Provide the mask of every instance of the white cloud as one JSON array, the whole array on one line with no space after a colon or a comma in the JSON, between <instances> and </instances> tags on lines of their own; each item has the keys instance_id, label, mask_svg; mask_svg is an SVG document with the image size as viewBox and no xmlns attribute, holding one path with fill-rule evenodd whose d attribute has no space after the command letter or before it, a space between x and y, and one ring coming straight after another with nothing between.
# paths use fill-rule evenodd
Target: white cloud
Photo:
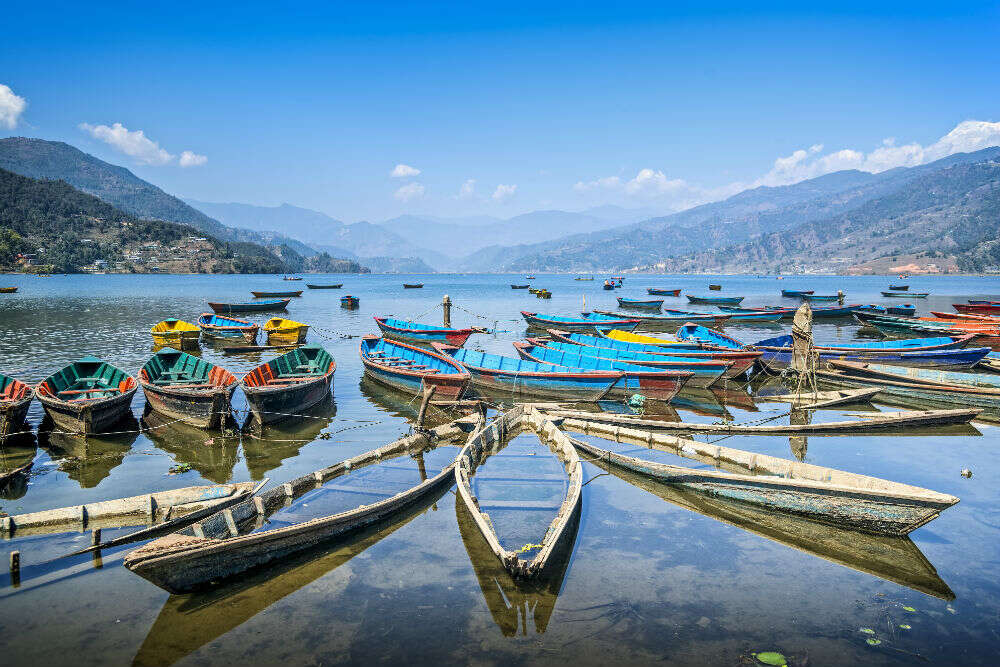
<instances>
[{"instance_id":1,"label":"white cloud","mask_svg":"<svg viewBox=\"0 0 1000 667\"><path fill-rule=\"evenodd\" d=\"M183 151L179 158L179 166L183 168L204 165L207 161L207 156L198 154L191 151Z\"/></svg>"},{"instance_id":2,"label":"white cloud","mask_svg":"<svg viewBox=\"0 0 1000 667\"><path fill-rule=\"evenodd\" d=\"M0 84L0 127L4 127L8 129L14 129L18 124L21 115L27 107L27 103L25 99L15 94L11 88L4 84Z\"/></svg>"},{"instance_id":3,"label":"white cloud","mask_svg":"<svg viewBox=\"0 0 1000 667\"><path fill-rule=\"evenodd\" d=\"M118 151L136 159L139 163L151 165L163 165L172 161L174 156L160 147L158 143L146 137L142 130L130 131L120 123L115 123L111 126L103 125L94 126L87 123L82 123L78 126L95 138L108 144Z\"/></svg>"},{"instance_id":4,"label":"white cloud","mask_svg":"<svg viewBox=\"0 0 1000 667\"><path fill-rule=\"evenodd\" d=\"M390 174L391 177L396 178L405 178L414 177L420 174L422 170L420 170L408 165L400 163L396 165Z\"/></svg>"},{"instance_id":5,"label":"white cloud","mask_svg":"<svg viewBox=\"0 0 1000 667\"><path fill-rule=\"evenodd\" d=\"M413 199L419 198L423 196L425 192L424 186L418 183L409 183L399 188L393 196L400 201L407 202Z\"/></svg>"},{"instance_id":6,"label":"white cloud","mask_svg":"<svg viewBox=\"0 0 1000 667\"><path fill-rule=\"evenodd\" d=\"M461 199L468 199L474 197L476 180L474 179L466 179L460 187L457 197Z\"/></svg>"},{"instance_id":7,"label":"white cloud","mask_svg":"<svg viewBox=\"0 0 1000 667\"><path fill-rule=\"evenodd\" d=\"M507 201L514 196L518 185L511 185L499 184L492 195L492 200L503 203Z\"/></svg>"},{"instance_id":8,"label":"white cloud","mask_svg":"<svg viewBox=\"0 0 1000 667\"><path fill-rule=\"evenodd\" d=\"M615 176L600 178L589 182L579 181L573 186L574 190L581 193L604 189L609 190L616 190L620 188L622 184L621 179Z\"/></svg>"},{"instance_id":9,"label":"white cloud","mask_svg":"<svg viewBox=\"0 0 1000 667\"><path fill-rule=\"evenodd\" d=\"M679 193L688 188L688 184L682 179L668 179L662 171L656 171L647 168L639 171L635 177L624 185L626 194L653 197L665 194Z\"/></svg>"}]
</instances>

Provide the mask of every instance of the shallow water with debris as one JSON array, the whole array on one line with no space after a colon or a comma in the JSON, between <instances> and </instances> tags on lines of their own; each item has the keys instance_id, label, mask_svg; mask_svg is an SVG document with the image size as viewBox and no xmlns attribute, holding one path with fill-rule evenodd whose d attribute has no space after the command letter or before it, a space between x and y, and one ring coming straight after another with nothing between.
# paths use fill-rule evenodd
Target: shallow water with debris
<instances>
[{"instance_id":1,"label":"shallow water with debris","mask_svg":"<svg viewBox=\"0 0 1000 667\"><path fill-rule=\"evenodd\" d=\"M754 651L780 651L791 664L992 665L1000 648L1000 538L998 426L978 422L974 426L842 437L732 436L720 444L904 482L958 496L962 501L904 540L866 536L718 503L584 463L583 509L572 551L545 585L516 584L499 566L451 490L397 523L307 552L198 594L171 595L122 568L121 559L135 544L64 560L51 559L90 544L89 532L13 538L2 545L22 554L19 586L0 574L0 626L5 664L334 664L405 663L750 665ZM585 307L614 309L615 296L640 297L650 285L708 295L707 283L723 283L723 295L747 295L744 305L798 303L779 297L779 289L845 290L848 303L881 303L888 278L832 277L627 276L623 290L602 292L600 284L541 274L531 283L554 292L551 301L509 289L522 275L318 276L316 282L345 282L344 290L307 291L289 307L288 317L311 324L310 340L324 344L337 360L333 401L316 407L305 418L268 428L261 437L226 437L175 424L125 422L125 434L86 441L48 434L2 447L0 470L35 460L28 482L6 489L0 499L3 512L22 513L199 484L268 479L271 486L368 450L408 433L418 402L363 381L355 335L375 332L373 313L440 321L442 294L454 300L453 323L499 329L496 334L472 336L468 346L514 356L510 342L525 335L520 310L570 315ZM6 276L2 282L22 287L17 294L0 296L0 371L33 383L89 352L134 374L153 351L149 327L168 316L194 321L211 301L245 300L252 290L304 289L274 276ZM523 434L483 466L475 487L508 549L539 541L565 488L557 460L529 434ZM367 467L305 496L272 518L276 525L322 516L394 493L445 467L459 449L452 446ZM786 413L788 404L753 402L737 386L728 392L704 393L675 402L676 415L685 421L754 421ZM950 303L1000 295L996 278L914 277L906 282L932 298L911 301L921 310L951 310ZM272 354L225 355L204 345L200 355L240 375ZM853 340L859 328L847 319L816 323L819 342ZM664 453L587 437L607 449L666 462L699 465ZM732 326L726 332L751 341L786 332L783 326ZM813 422L850 418L872 408L851 406L814 413ZM339 308L344 292L361 297L359 311ZM37 401L28 419L35 429L43 422ZM132 410L138 421L145 402L138 391ZM687 308L685 299L666 298L665 307ZM425 282L423 290L403 290L402 282ZM104 531L105 541L128 530ZM450 416L431 410L437 424Z\"/></svg>"}]
</instances>

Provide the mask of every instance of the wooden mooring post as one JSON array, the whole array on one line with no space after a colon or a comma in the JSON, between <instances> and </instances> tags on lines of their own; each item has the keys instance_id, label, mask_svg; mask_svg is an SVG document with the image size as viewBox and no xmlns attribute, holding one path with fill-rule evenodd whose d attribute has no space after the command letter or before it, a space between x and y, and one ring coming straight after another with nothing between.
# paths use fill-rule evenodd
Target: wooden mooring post
<instances>
[{"instance_id":1,"label":"wooden mooring post","mask_svg":"<svg viewBox=\"0 0 1000 667\"><path fill-rule=\"evenodd\" d=\"M423 428L426 411L432 397L436 390L436 385L427 385L425 384L423 388L423 396L419 410L416 423L417 428Z\"/></svg>"},{"instance_id":2,"label":"wooden mooring post","mask_svg":"<svg viewBox=\"0 0 1000 667\"><path fill-rule=\"evenodd\" d=\"M20 585L20 552L15 550L10 552L9 563L9 569L11 580L11 584L16 587Z\"/></svg>"},{"instance_id":3,"label":"wooden mooring post","mask_svg":"<svg viewBox=\"0 0 1000 667\"><path fill-rule=\"evenodd\" d=\"M443 296L442 304L443 312L443 326L447 328L451 328L451 300L447 294Z\"/></svg>"}]
</instances>

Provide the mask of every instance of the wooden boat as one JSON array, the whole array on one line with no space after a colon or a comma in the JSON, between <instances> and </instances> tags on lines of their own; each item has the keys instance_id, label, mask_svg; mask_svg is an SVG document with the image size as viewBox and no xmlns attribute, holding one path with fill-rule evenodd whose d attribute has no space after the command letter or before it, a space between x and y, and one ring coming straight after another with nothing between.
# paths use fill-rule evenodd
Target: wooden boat
<instances>
[{"instance_id":1,"label":"wooden boat","mask_svg":"<svg viewBox=\"0 0 1000 667\"><path fill-rule=\"evenodd\" d=\"M519 285L511 284L510 285L511 289L516 290L530 289L530 284Z\"/></svg>"},{"instance_id":2,"label":"wooden boat","mask_svg":"<svg viewBox=\"0 0 1000 667\"><path fill-rule=\"evenodd\" d=\"M108 430L127 415L131 415L130 406L132 398L138 388L136 380L121 370L92 356L86 356L50 376L37 385L36 393L47 414L60 430L78 434L92 434Z\"/></svg>"},{"instance_id":3,"label":"wooden boat","mask_svg":"<svg viewBox=\"0 0 1000 667\"><path fill-rule=\"evenodd\" d=\"M404 283L403 286L406 289L414 289L421 288L425 285L422 283L410 284Z\"/></svg>"},{"instance_id":4,"label":"wooden boat","mask_svg":"<svg viewBox=\"0 0 1000 667\"><path fill-rule=\"evenodd\" d=\"M557 329L549 329L546 333L554 341L580 345L588 345L596 347L614 347L618 349L627 349L637 351L654 351L650 346L624 347L619 348L617 344L611 344L620 341L629 341L631 337L644 338L640 335L622 331L614 330L607 332L601 332L597 335L570 332ZM668 354L707 351L700 343L673 341L668 341L658 338L654 340L664 340L665 345L655 350Z\"/></svg>"},{"instance_id":5,"label":"wooden boat","mask_svg":"<svg viewBox=\"0 0 1000 667\"><path fill-rule=\"evenodd\" d=\"M954 320L963 321L978 322L1000 326L1000 318L990 315L971 314L959 313L950 313L938 311L930 311L931 315L938 319L945 320L956 321Z\"/></svg>"},{"instance_id":6,"label":"wooden boat","mask_svg":"<svg viewBox=\"0 0 1000 667\"><path fill-rule=\"evenodd\" d=\"M572 443L551 421L530 406L522 407L518 406L501 415L489 426L478 431L467 443L458 456L453 470L459 498L472 515L476 525L495 555L511 575L518 579L532 579L546 574L554 553L560 552L574 533L571 527L578 519L581 508L583 477L581 462ZM522 430L533 430L560 460L568 478L566 493L540 544L531 546L536 553L530 560L522 559L521 553L504 549L488 515L483 512L471 486L470 480L489 455L503 446L501 442L515 429Z\"/></svg>"},{"instance_id":7,"label":"wooden boat","mask_svg":"<svg viewBox=\"0 0 1000 667\"><path fill-rule=\"evenodd\" d=\"M680 296L681 289L647 288L647 293L650 295L667 296L671 296L676 297Z\"/></svg>"},{"instance_id":8,"label":"wooden boat","mask_svg":"<svg viewBox=\"0 0 1000 667\"><path fill-rule=\"evenodd\" d=\"M301 297L303 292L300 290L298 291L251 291L251 294L256 298L279 297Z\"/></svg>"},{"instance_id":9,"label":"wooden boat","mask_svg":"<svg viewBox=\"0 0 1000 667\"><path fill-rule=\"evenodd\" d=\"M346 295L340 298L340 304L342 308L353 309L358 309L360 301L358 297L353 296L349 295Z\"/></svg>"},{"instance_id":10,"label":"wooden boat","mask_svg":"<svg viewBox=\"0 0 1000 667\"><path fill-rule=\"evenodd\" d=\"M889 286L889 290L894 291L908 291L909 287L909 285L894 285L890 284Z\"/></svg>"},{"instance_id":11,"label":"wooden boat","mask_svg":"<svg viewBox=\"0 0 1000 667\"><path fill-rule=\"evenodd\" d=\"M242 378L242 386L253 417L258 424L270 423L297 416L330 395L336 364L330 354L319 345L312 344L302 346L257 367Z\"/></svg>"},{"instance_id":12,"label":"wooden boat","mask_svg":"<svg viewBox=\"0 0 1000 667\"><path fill-rule=\"evenodd\" d=\"M688 294L686 296L690 303L720 305L737 305L744 300L745 297L721 297L697 296Z\"/></svg>"},{"instance_id":13,"label":"wooden boat","mask_svg":"<svg viewBox=\"0 0 1000 667\"><path fill-rule=\"evenodd\" d=\"M712 345L717 347L738 350L744 349L746 345L740 341L719 331L710 328L695 324L688 324L679 328L676 334L677 340L682 341L696 342L707 345Z\"/></svg>"},{"instance_id":14,"label":"wooden boat","mask_svg":"<svg viewBox=\"0 0 1000 667\"><path fill-rule=\"evenodd\" d=\"M199 327L187 322L175 319L168 319L158 323L151 328L151 333L155 346L168 346L180 349L187 347L197 347L201 332Z\"/></svg>"},{"instance_id":15,"label":"wooden boat","mask_svg":"<svg viewBox=\"0 0 1000 667\"><path fill-rule=\"evenodd\" d=\"M471 380L471 376L467 370L450 357L433 351L369 335L362 338L359 347L359 353L365 369L365 375L382 384L411 393L422 393L425 388L434 386L434 398L440 401L456 401L462 398Z\"/></svg>"},{"instance_id":16,"label":"wooden boat","mask_svg":"<svg viewBox=\"0 0 1000 667\"><path fill-rule=\"evenodd\" d=\"M552 295L550 291L545 289L541 289L534 293L537 298L546 299L550 299Z\"/></svg>"},{"instance_id":17,"label":"wooden boat","mask_svg":"<svg viewBox=\"0 0 1000 667\"><path fill-rule=\"evenodd\" d=\"M954 496L892 481L668 435L614 425L567 419L562 421L562 428L617 441L639 444L700 462L716 468L688 468L620 455L575 438L570 439L574 446L588 458L675 486L742 503L867 533L903 536L934 519L960 500Z\"/></svg>"},{"instance_id":18,"label":"wooden boat","mask_svg":"<svg viewBox=\"0 0 1000 667\"><path fill-rule=\"evenodd\" d=\"M780 313L766 311L744 310L740 312L730 312L726 313L727 317L719 322L731 323L736 322L778 322L784 316ZM706 314L701 312L665 309L664 313L669 316L691 321L692 318L697 319Z\"/></svg>"},{"instance_id":19,"label":"wooden boat","mask_svg":"<svg viewBox=\"0 0 1000 667\"><path fill-rule=\"evenodd\" d=\"M953 308L960 313L967 314L996 315L1000 315L1000 304L994 303L970 303L968 304L953 304Z\"/></svg>"},{"instance_id":20,"label":"wooden boat","mask_svg":"<svg viewBox=\"0 0 1000 667\"><path fill-rule=\"evenodd\" d=\"M592 276L590 277L577 277L573 279L576 281L593 281L596 279Z\"/></svg>"},{"instance_id":21,"label":"wooden boat","mask_svg":"<svg viewBox=\"0 0 1000 667\"><path fill-rule=\"evenodd\" d=\"M534 362L451 346L440 343L432 343L433 347L441 353L451 357L471 373L473 384L491 391L516 397L523 396L544 396L558 398L577 398L585 400L598 400L607 396L622 379L623 373L619 371L598 371Z\"/></svg>"},{"instance_id":22,"label":"wooden boat","mask_svg":"<svg viewBox=\"0 0 1000 667\"><path fill-rule=\"evenodd\" d=\"M620 381L613 387L611 395L627 398L639 392L648 398L669 402L694 375L691 371L649 367L585 355L574 350L581 350L581 346L573 346L568 350L557 350L542 345L535 339L529 339L525 342L514 342L513 346L522 359L543 364L551 364L567 368L603 371L617 371L623 373Z\"/></svg>"},{"instance_id":23,"label":"wooden boat","mask_svg":"<svg viewBox=\"0 0 1000 667\"><path fill-rule=\"evenodd\" d=\"M178 350L164 349L153 355L139 372L139 380L149 406L160 413L200 428L221 428L232 415L231 398L237 384L237 378L226 369Z\"/></svg>"},{"instance_id":24,"label":"wooden boat","mask_svg":"<svg viewBox=\"0 0 1000 667\"><path fill-rule=\"evenodd\" d=\"M802 294L800 298L806 301L813 302L831 302L840 300L842 297L839 295L826 295L806 294Z\"/></svg>"},{"instance_id":25,"label":"wooden boat","mask_svg":"<svg viewBox=\"0 0 1000 667\"><path fill-rule=\"evenodd\" d=\"M730 318L731 314L725 314L705 313L694 315L646 315L618 313L613 311L596 310L592 312L610 318L627 318L639 320L641 325L672 327L691 321L709 322L717 325L721 325ZM585 313L585 317L592 313ZM602 332L603 328L596 330Z\"/></svg>"},{"instance_id":26,"label":"wooden boat","mask_svg":"<svg viewBox=\"0 0 1000 667\"><path fill-rule=\"evenodd\" d=\"M795 298L814 294L814 290L791 290L781 289L781 296L784 297Z\"/></svg>"},{"instance_id":27,"label":"wooden boat","mask_svg":"<svg viewBox=\"0 0 1000 667\"><path fill-rule=\"evenodd\" d=\"M378 448L295 479L217 513L181 531L163 537L127 554L123 564L130 570L172 593L185 593L224 579L282 560L312 547L380 524L403 514L423 501L448 488L454 483L453 462L438 473L416 485L387 498L340 513L290 525L248 532L265 521L268 516L292 500L318 488L328 481L377 462L424 449L432 444L451 442L465 435L469 422L467 418L423 432L415 433Z\"/></svg>"},{"instance_id":28,"label":"wooden boat","mask_svg":"<svg viewBox=\"0 0 1000 667\"><path fill-rule=\"evenodd\" d=\"M246 320L209 313L202 313L197 320L203 337L218 340L227 341L241 341L255 346L259 329L258 325Z\"/></svg>"},{"instance_id":29,"label":"wooden boat","mask_svg":"<svg viewBox=\"0 0 1000 667\"><path fill-rule=\"evenodd\" d=\"M764 306L757 308L736 307L719 305L718 309L727 313L754 312L762 312L780 313L783 319L792 319L797 309L777 306ZM853 304L844 306L823 306L812 308L813 319L826 318L850 317L854 309L860 308L860 304Z\"/></svg>"},{"instance_id":30,"label":"wooden boat","mask_svg":"<svg viewBox=\"0 0 1000 667\"><path fill-rule=\"evenodd\" d=\"M740 375L747 370L748 365L742 363L739 367L731 360L708 358L695 358L662 354L625 351L604 347L592 347L528 338L529 343L540 349L533 352L533 356L539 357L546 356L545 363L570 364L556 360L562 357L580 355L633 365L641 368L679 371L694 373L684 384L693 387L708 387ZM553 354L543 354L544 349L553 350Z\"/></svg>"},{"instance_id":31,"label":"wooden boat","mask_svg":"<svg viewBox=\"0 0 1000 667\"><path fill-rule=\"evenodd\" d=\"M0 442L9 437L22 431L29 407L35 395L34 390L27 384L4 374L0 373Z\"/></svg>"},{"instance_id":32,"label":"wooden boat","mask_svg":"<svg viewBox=\"0 0 1000 667\"><path fill-rule=\"evenodd\" d=\"M129 497L2 517L0 521L0 535L6 538L113 528L142 526L146 528L75 553L107 548L152 537L165 532L173 532L195 521L248 498L263 482L246 481L238 483L210 486L192 486Z\"/></svg>"},{"instance_id":33,"label":"wooden boat","mask_svg":"<svg viewBox=\"0 0 1000 667\"><path fill-rule=\"evenodd\" d=\"M879 393L879 388L864 388L848 390L807 391L796 394L757 394L756 399L762 402L791 402L798 410L811 410L860 403L870 403L874 396Z\"/></svg>"},{"instance_id":34,"label":"wooden boat","mask_svg":"<svg viewBox=\"0 0 1000 667\"><path fill-rule=\"evenodd\" d=\"M927 298L930 293L921 293L905 291L881 291L882 296L890 298Z\"/></svg>"},{"instance_id":35,"label":"wooden boat","mask_svg":"<svg viewBox=\"0 0 1000 667\"><path fill-rule=\"evenodd\" d=\"M915 339L911 341L886 341L838 347L814 347L821 362L835 360L858 361L895 365L928 368L971 368L990 353L990 347L956 349L971 340L973 336L967 336L960 339L947 338ZM771 371L780 371L791 365L792 353L792 336L781 336L756 342L751 348L762 351L761 363Z\"/></svg>"},{"instance_id":36,"label":"wooden boat","mask_svg":"<svg viewBox=\"0 0 1000 667\"><path fill-rule=\"evenodd\" d=\"M308 284L307 282L306 287L309 289L339 289L343 287L343 284Z\"/></svg>"},{"instance_id":37,"label":"wooden boat","mask_svg":"<svg viewBox=\"0 0 1000 667\"><path fill-rule=\"evenodd\" d=\"M270 299L252 302L238 303L231 303L209 302L209 306L217 313L230 314L234 313L255 312L260 312L280 310L286 310L290 300L288 297L283 299Z\"/></svg>"},{"instance_id":38,"label":"wooden boat","mask_svg":"<svg viewBox=\"0 0 1000 667\"><path fill-rule=\"evenodd\" d=\"M615 328L630 331L636 328L641 320L632 317L624 318L591 313L579 318L575 318L541 314L527 311L521 311L522 316L530 327L541 329L555 328L565 330L591 332L601 329L611 329Z\"/></svg>"},{"instance_id":39,"label":"wooden boat","mask_svg":"<svg viewBox=\"0 0 1000 667\"><path fill-rule=\"evenodd\" d=\"M606 291L612 291L616 288L614 284L607 281L605 281L602 286L602 289Z\"/></svg>"},{"instance_id":40,"label":"wooden boat","mask_svg":"<svg viewBox=\"0 0 1000 667\"><path fill-rule=\"evenodd\" d=\"M980 300L970 299L966 302L970 304L987 305L996 305L1000 304L1000 301L990 300Z\"/></svg>"},{"instance_id":41,"label":"wooden boat","mask_svg":"<svg viewBox=\"0 0 1000 667\"><path fill-rule=\"evenodd\" d=\"M426 344L436 341L460 347L464 345L472 334L485 332L479 328L472 328L458 329L447 327L430 325L416 322L375 316L374 318L384 337L402 341Z\"/></svg>"},{"instance_id":42,"label":"wooden boat","mask_svg":"<svg viewBox=\"0 0 1000 667\"><path fill-rule=\"evenodd\" d=\"M983 411L978 409L927 410L896 412L879 412L857 420L805 424L771 425L725 423L719 424L691 423L643 418L632 415L608 413L594 413L563 409L554 409L546 411L554 418L568 418L590 422L615 425L658 432L706 433L728 435L808 435L815 436L852 434L905 429L910 427L967 424Z\"/></svg>"},{"instance_id":43,"label":"wooden boat","mask_svg":"<svg viewBox=\"0 0 1000 667\"><path fill-rule=\"evenodd\" d=\"M526 279L531 280L535 279L536 276L532 275L528 275L527 277L526 275Z\"/></svg>"},{"instance_id":44,"label":"wooden boat","mask_svg":"<svg viewBox=\"0 0 1000 667\"><path fill-rule=\"evenodd\" d=\"M32 460L25 464L21 465L16 468L0 471L0 491L5 492L3 498L11 498L10 492L14 482L19 479L22 475L27 475L33 466L34 461ZM0 526L3 526L3 518L0 518Z\"/></svg>"},{"instance_id":45,"label":"wooden boat","mask_svg":"<svg viewBox=\"0 0 1000 667\"><path fill-rule=\"evenodd\" d=\"M264 325L263 330L266 336L266 341L269 346L285 346L301 344L306 341L309 326L305 324L284 318L277 317L269 319Z\"/></svg>"},{"instance_id":46,"label":"wooden boat","mask_svg":"<svg viewBox=\"0 0 1000 667\"><path fill-rule=\"evenodd\" d=\"M283 277L283 280L288 281L301 281L302 279L301 277L287 276Z\"/></svg>"},{"instance_id":47,"label":"wooden boat","mask_svg":"<svg viewBox=\"0 0 1000 667\"><path fill-rule=\"evenodd\" d=\"M896 306L884 306L877 304L869 304L853 309L860 312L907 316L915 315L916 309L912 304L903 304Z\"/></svg>"},{"instance_id":48,"label":"wooden boat","mask_svg":"<svg viewBox=\"0 0 1000 667\"><path fill-rule=\"evenodd\" d=\"M645 300L631 299L620 297L616 297L620 307L625 307L647 309L659 310L663 303L663 299L657 300Z\"/></svg>"},{"instance_id":49,"label":"wooden boat","mask_svg":"<svg viewBox=\"0 0 1000 667\"><path fill-rule=\"evenodd\" d=\"M13 286L11 287L0 287L0 293L15 293L19 290L17 286Z\"/></svg>"},{"instance_id":50,"label":"wooden boat","mask_svg":"<svg viewBox=\"0 0 1000 667\"><path fill-rule=\"evenodd\" d=\"M717 284L709 284L708 288L712 291L721 291L722 287L721 285Z\"/></svg>"}]
</instances>

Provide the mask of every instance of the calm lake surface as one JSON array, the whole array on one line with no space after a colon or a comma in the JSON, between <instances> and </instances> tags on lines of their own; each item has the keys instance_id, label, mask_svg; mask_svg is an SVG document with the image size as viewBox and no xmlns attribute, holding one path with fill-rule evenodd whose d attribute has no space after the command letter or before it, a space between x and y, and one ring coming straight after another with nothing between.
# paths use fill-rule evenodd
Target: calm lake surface
<instances>
[{"instance_id":1,"label":"calm lake surface","mask_svg":"<svg viewBox=\"0 0 1000 667\"><path fill-rule=\"evenodd\" d=\"M327 546L198 594L171 595L121 567L121 558L137 544L64 560L52 558L90 545L90 533L18 537L2 545L22 554L20 585L0 574L0 638L4 665L349 664L605 665L609 664L750 665L752 651L781 651L792 665L995 665L1000 648L1000 437L996 426L977 422L971 427L872 437L729 437L721 444L895 480L958 496L961 502L904 540L887 540L713 506L650 482L633 483L585 462L583 509L572 554L547 586L516 586L497 563L450 489L421 511L381 530ZM525 335L520 310L569 315L586 307L614 309L616 296L640 297L650 285L706 295L708 282L723 283L723 295L747 295L743 305L797 304L779 297L780 288L847 292L847 303L884 303L885 277L626 276L625 287L612 293L569 276L539 276L530 283L553 291L551 301L509 288L525 276L484 275L368 276L307 276L308 282L344 282L344 290L308 290L291 304L287 316L312 325L308 339L324 345L337 359L333 403L318 406L307 419L270 428L260 437L231 437L171 426L82 442L45 435L3 448L0 470L35 461L30 481L0 496L1 510L16 514L199 484L270 479L269 487L389 442L409 432L417 401L363 382L355 335L375 332L373 313L440 322L443 293L454 301L453 324L495 327L498 333L471 337L468 346L514 356L510 343ZM88 353L135 374L153 351L149 327L168 316L194 322L211 301L246 301L250 290L305 289L304 282L284 282L275 276L0 276L0 286L20 285L18 294L0 296L0 371L33 383ZM532 437L521 435L483 467L475 489L482 499L534 499L542 510L497 512L495 524L508 548L539 541L563 492L557 460ZM404 456L344 477L335 490L302 499L272 518L275 525L323 516L400 491L447 465L459 449L444 446L421 457ZM997 278L915 277L904 281L932 297L912 301L923 314L972 297L1000 297ZM751 421L787 412L787 405L752 401L735 393L723 401L693 401L674 407L685 421ZM271 355L224 355L203 344L200 355L240 375ZM853 340L858 327L848 320L818 321L817 342ZM750 342L788 332L783 326L730 326L726 331ZM665 461L671 456L591 438L605 448ZM865 409L817 411L812 421L831 421ZM360 310L341 310L338 296L348 293L361 297ZM44 414L36 400L28 421L37 428ZM138 420L146 403L139 391L132 407ZM666 298L665 307L687 308L686 299ZM402 282L425 282L423 290L402 290ZM504 481L538 474L539 484ZM190 472L169 474L177 464L190 464Z\"/></svg>"}]
</instances>

